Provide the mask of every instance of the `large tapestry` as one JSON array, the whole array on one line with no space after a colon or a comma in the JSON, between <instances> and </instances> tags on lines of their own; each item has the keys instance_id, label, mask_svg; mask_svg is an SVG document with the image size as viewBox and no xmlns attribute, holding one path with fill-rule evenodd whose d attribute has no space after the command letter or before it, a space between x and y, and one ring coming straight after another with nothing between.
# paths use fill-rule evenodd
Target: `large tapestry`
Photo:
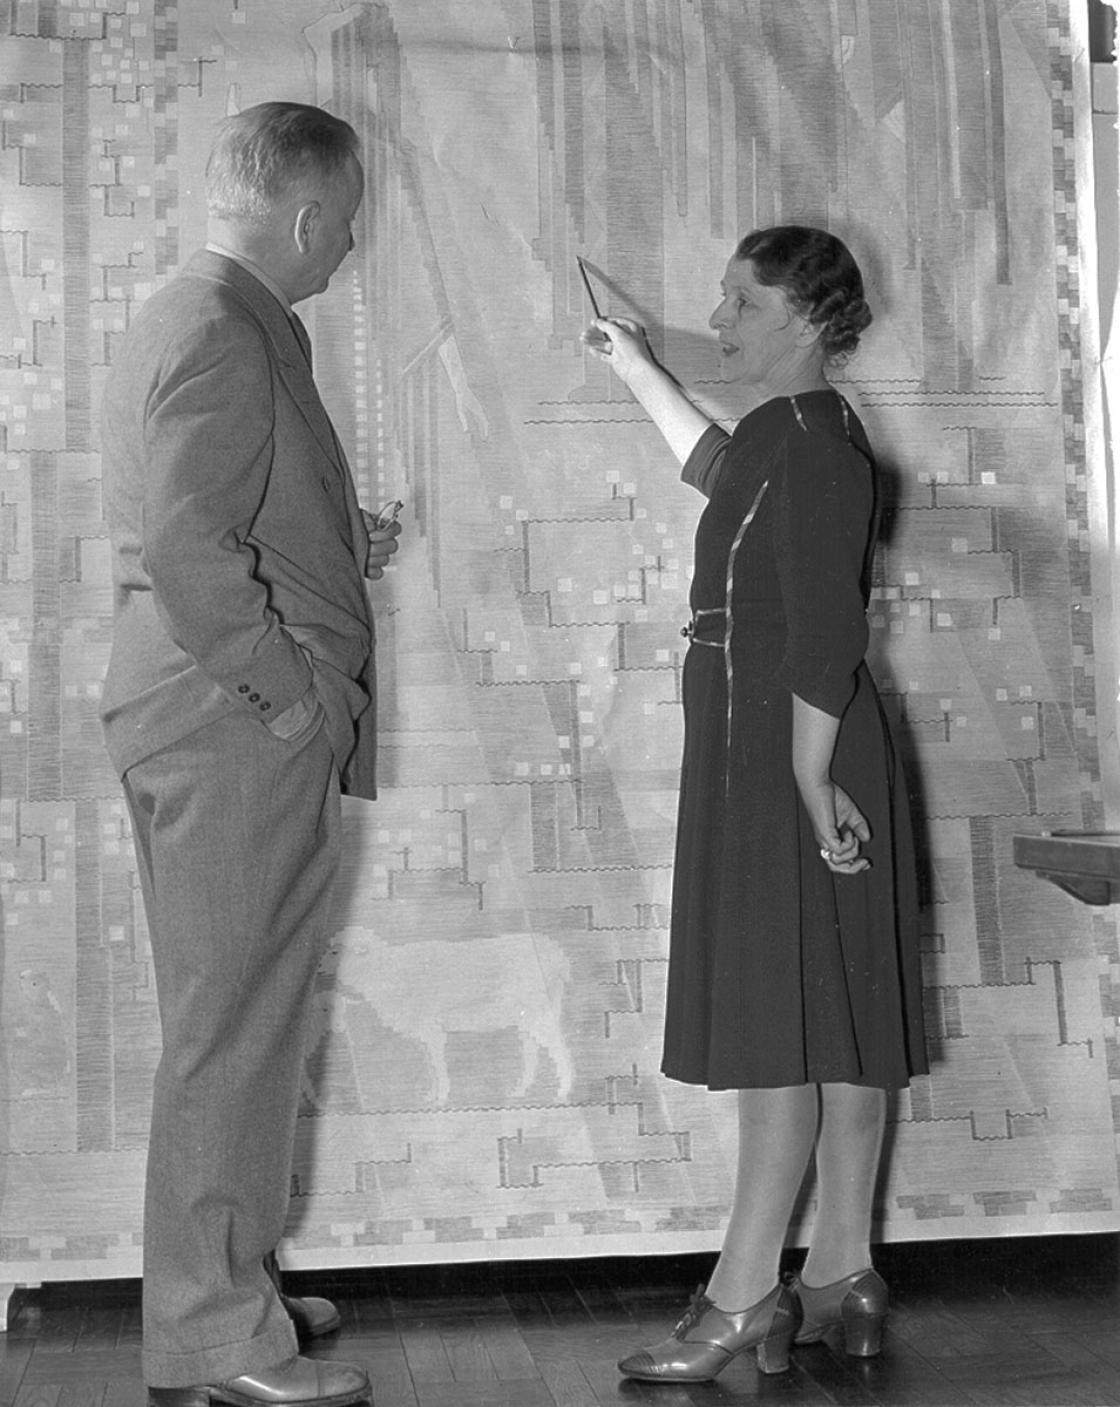
<instances>
[{"instance_id":1,"label":"large tapestry","mask_svg":"<svg viewBox=\"0 0 1120 1407\"><path fill-rule=\"evenodd\" d=\"M99 477L97 406L107 368L136 308L205 238L202 169L215 122L228 111L276 96L323 104L360 131L367 181L354 252L325 296L307 305L318 377L366 505L403 498L403 551L373 594L379 623L382 797L348 805L344 879L314 998L285 1258L302 1266L698 1250L719 1244L737 1142L733 1099L669 1083L658 1074L681 719L679 688L696 497L628 392L579 343L590 312L575 260L582 255L603 308L644 322L658 353L711 414L729 424L746 409L719 380L707 317L737 235L779 220L827 224L850 244L865 270L877 320L841 380L880 450L889 504L871 606L872 664L903 742L922 837L924 968L933 1070L893 1103L878 1233L887 1240L1120 1228L1115 1138L1120 962L1113 912L1083 906L1012 864L1013 832L1100 827L1106 814L1096 733L1110 662L1094 605L1105 588L1092 362L1091 211L1086 202L1087 72L1081 18L1061 0L117 0L0 0L0 904L0 1282L136 1274L150 1081L160 1040L151 965L126 814L101 746L97 701L111 634L109 562Z\"/></svg>"}]
</instances>

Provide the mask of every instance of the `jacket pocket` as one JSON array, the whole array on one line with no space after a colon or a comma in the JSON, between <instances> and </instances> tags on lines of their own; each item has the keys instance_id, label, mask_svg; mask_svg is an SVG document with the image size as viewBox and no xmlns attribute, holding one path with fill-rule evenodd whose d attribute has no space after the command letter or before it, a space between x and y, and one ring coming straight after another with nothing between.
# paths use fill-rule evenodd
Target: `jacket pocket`
<instances>
[{"instance_id":1,"label":"jacket pocket","mask_svg":"<svg viewBox=\"0 0 1120 1407\"><path fill-rule=\"evenodd\" d=\"M298 700L264 726L278 740L289 746L297 746L309 740L324 724L326 715L322 704L311 689Z\"/></svg>"}]
</instances>

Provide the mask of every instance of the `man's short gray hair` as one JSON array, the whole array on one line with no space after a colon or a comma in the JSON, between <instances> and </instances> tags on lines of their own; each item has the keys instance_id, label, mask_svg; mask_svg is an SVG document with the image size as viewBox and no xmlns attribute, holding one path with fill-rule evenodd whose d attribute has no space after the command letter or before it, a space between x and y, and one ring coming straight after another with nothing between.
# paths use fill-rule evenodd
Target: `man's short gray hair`
<instances>
[{"instance_id":1,"label":"man's short gray hair","mask_svg":"<svg viewBox=\"0 0 1120 1407\"><path fill-rule=\"evenodd\" d=\"M220 126L206 168L207 205L210 217L259 228L267 222L275 202L294 186L304 182L311 184L335 176L351 157L359 158L359 140L352 126L318 107L288 102L266 102L225 119Z\"/></svg>"}]
</instances>

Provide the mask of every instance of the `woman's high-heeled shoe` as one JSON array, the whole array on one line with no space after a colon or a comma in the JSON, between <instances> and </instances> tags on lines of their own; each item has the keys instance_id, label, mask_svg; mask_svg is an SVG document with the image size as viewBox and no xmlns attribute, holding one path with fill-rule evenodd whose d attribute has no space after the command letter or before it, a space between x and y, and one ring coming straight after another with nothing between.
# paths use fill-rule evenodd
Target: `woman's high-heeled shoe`
<instances>
[{"instance_id":1,"label":"woman's high-heeled shoe","mask_svg":"<svg viewBox=\"0 0 1120 1407\"><path fill-rule=\"evenodd\" d=\"M790 1348L799 1320L796 1301L788 1287L779 1283L762 1301L735 1314L718 1309L699 1286L687 1311L669 1337L651 1348L641 1350L619 1361L618 1368L626 1376L652 1382L696 1382L714 1379L734 1358L755 1347L760 1371L773 1375L788 1369Z\"/></svg>"},{"instance_id":2,"label":"woman's high-heeled shoe","mask_svg":"<svg viewBox=\"0 0 1120 1407\"><path fill-rule=\"evenodd\" d=\"M846 1353L853 1356L869 1357L880 1353L883 1326L888 1312L888 1292L886 1284L876 1271L867 1267L825 1287L806 1287L796 1275L789 1285L801 1308L801 1324L794 1338L797 1345L817 1342L833 1327L843 1326Z\"/></svg>"}]
</instances>

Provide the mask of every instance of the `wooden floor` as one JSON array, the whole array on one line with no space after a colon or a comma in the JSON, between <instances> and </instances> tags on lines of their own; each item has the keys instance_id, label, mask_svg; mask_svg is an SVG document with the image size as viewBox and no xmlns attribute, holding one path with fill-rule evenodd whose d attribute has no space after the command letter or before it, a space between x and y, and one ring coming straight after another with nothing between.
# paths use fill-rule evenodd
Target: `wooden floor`
<instances>
[{"instance_id":1,"label":"wooden floor","mask_svg":"<svg viewBox=\"0 0 1120 1407\"><path fill-rule=\"evenodd\" d=\"M788 1374L760 1376L752 1353L734 1362L713 1385L657 1387L621 1379L613 1365L620 1354L664 1336L711 1265L711 1256L414 1268L382 1272L306 1273L288 1277L288 1289L333 1296L343 1310L343 1331L320 1344L317 1353L363 1363L371 1376L376 1407L592 1407L620 1403L720 1407L761 1401L795 1407L805 1404L880 1404L884 1407L946 1407L950 1404L1039 1404L1043 1407L1120 1407L1120 1256L1113 1235L882 1247L876 1261L892 1290L892 1312L883 1354L873 1361L847 1359L836 1344L798 1348ZM144 1407L145 1397L139 1370L139 1291L136 1282L100 1282L23 1292L7 1335L0 1335L0 1407Z\"/></svg>"}]
</instances>

